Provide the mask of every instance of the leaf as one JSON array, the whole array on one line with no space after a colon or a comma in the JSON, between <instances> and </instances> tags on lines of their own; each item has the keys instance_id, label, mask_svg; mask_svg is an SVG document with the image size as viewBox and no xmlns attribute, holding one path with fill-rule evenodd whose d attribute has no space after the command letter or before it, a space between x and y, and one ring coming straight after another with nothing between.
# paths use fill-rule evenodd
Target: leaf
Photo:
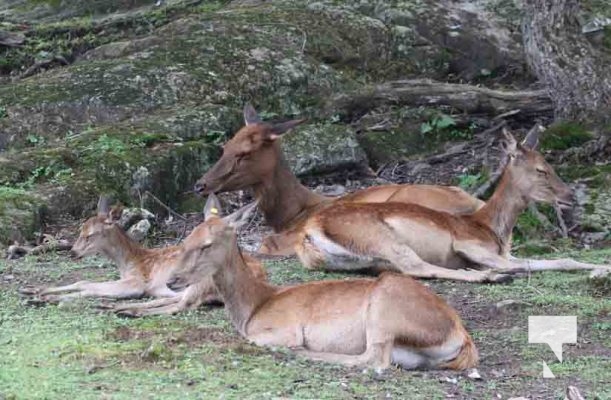
<instances>
[{"instance_id":1,"label":"leaf","mask_svg":"<svg viewBox=\"0 0 611 400\"><path fill-rule=\"evenodd\" d=\"M444 129L456 125L456 124L455 120L450 116L444 114L435 120L435 124L438 129Z\"/></svg>"},{"instance_id":2,"label":"leaf","mask_svg":"<svg viewBox=\"0 0 611 400\"><path fill-rule=\"evenodd\" d=\"M420 132L423 134L425 134L432 131L433 129L432 125L430 123L426 122L424 123L422 123L420 127Z\"/></svg>"}]
</instances>

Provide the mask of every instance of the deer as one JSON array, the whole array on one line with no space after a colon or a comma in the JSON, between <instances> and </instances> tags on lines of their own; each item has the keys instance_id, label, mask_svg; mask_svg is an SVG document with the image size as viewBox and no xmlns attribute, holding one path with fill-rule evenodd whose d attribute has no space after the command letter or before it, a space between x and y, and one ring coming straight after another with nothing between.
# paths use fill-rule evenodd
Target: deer
<instances>
[{"instance_id":1,"label":"deer","mask_svg":"<svg viewBox=\"0 0 611 400\"><path fill-rule=\"evenodd\" d=\"M531 271L556 270L609 270L608 266L582 263L570 259L552 260L523 260L509 257L511 234L517 219L531 201L557 204L561 208L571 207L573 192L559 177L536 149L538 142L538 131L531 131L520 145L511 133L503 129L503 150L507 158L500 180L491 198L473 214L455 215L418 205L393 202L373 203L337 202L311 216L300 230L295 250L305 268L330 270L389 269L420 278L435 278L477 282L503 282L511 279L513 274Z\"/></svg>"},{"instance_id":2,"label":"deer","mask_svg":"<svg viewBox=\"0 0 611 400\"><path fill-rule=\"evenodd\" d=\"M203 303L215 303L221 301L210 279L196 282L180 291L171 290L168 286L169 280L175 270L179 267L184 249L182 245L178 245L152 249L142 247L139 243L132 239L115 223L120 215L120 208L109 208L109 197L100 196L97 215L90 218L83 223L78 238L70 250L76 260L87 256L100 254L108 258L118 266L120 279L115 281L101 282L80 281L69 285L43 288L25 288L20 291L25 294L36 295L41 301L53 303L71 300L76 298L89 297L120 299L130 299L148 296L158 299L148 302L119 304L115 306L101 305L102 308L110 308L123 315L130 316L140 316L158 314L172 314L184 310L196 308ZM266 275L261 263L251 257L245 256L249 267L256 279L265 279ZM209 214L219 210L204 210ZM202 225L206 224L205 220L194 232Z\"/></svg>"},{"instance_id":3,"label":"deer","mask_svg":"<svg viewBox=\"0 0 611 400\"><path fill-rule=\"evenodd\" d=\"M224 303L226 312L238 333L248 341L262 347L285 347L308 359L350 366L372 367L380 374L393 363L407 369L420 368L461 370L477 366L479 353L456 311L434 292L409 276L391 272L387 272L375 278L356 278L344 280L315 281L291 286L275 286L254 276L237 244L236 231L256 208L256 200L228 217L212 216L207 224L184 240L183 260L179 273L188 284L192 276L196 282L203 276L211 276ZM209 195L207 202L218 202L214 195Z\"/></svg>"},{"instance_id":4,"label":"deer","mask_svg":"<svg viewBox=\"0 0 611 400\"><path fill-rule=\"evenodd\" d=\"M222 157L194 184L194 192L203 196L213 193L220 193L246 189L251 189L267 224L274 230L275 234L264 238L262 245L258 252L262 254L289 255L294 254L294 246L297 232L310 215L336 201L367 202L399 202L423 204L430 208L455 214L463 214L472 213L483 206L484 202L472 196L460 188L452 186L418 185L400 185L394 184L375 186L349 194L339 198L331 198L315 193L300 183L285 161L279 139L288 132L306 120L300 119L274 124L263 122L252 105L247 103L243 111L245 126L238 130L228 142L224 144Z\"/></svg>"}]
</instances>

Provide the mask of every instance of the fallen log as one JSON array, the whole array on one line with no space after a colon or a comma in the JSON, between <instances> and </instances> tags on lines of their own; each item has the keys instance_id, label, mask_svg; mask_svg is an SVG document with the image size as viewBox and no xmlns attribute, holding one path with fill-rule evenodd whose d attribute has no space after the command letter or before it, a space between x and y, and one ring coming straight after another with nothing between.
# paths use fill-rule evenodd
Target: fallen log
<instances>
[{"instance_id":1,"label":"fallen log","mask_svg":"<svg viewBox=\"0 0 611 400\"><path fill-rule=\"evenodd\" d=\"M504 114L511 116L519 115L520 117L553 115L553 105L546 91L539 90L503 91L465 84L457 84L433 81L426 79L414 79L385 82L359 91L339 95L331 100L330 106L333 110L350 116L361 115L377 107L385 105L418 106L449 106L459 111L470 114L479 113L493 116Z\"/></svg>"},{"instance_id":2,"label":"fallen log","mask_svg":"<svg viewBox=\"0 0 611 400\"><path fill-rule=\"evenodd\" d=\"M65 240L59 240L45 243L35 246L20 245L16 243L10 246L7 251L6 258L10 260L17 259L29 254L32 255L42 254L50 252L66 251L71 250L72 244Z\"/></svg>"},{"instance_id":3,"label":"fallen log","mask_svg":"<svg viewBox=\"0 0 611 400\"><path fill-rule=\"evenodd\" d=\"M0 30L0 45L8 47L18 47L22 45L25 41L25 37L22 33L12 32Z\"/></svg>"}]
</instances>

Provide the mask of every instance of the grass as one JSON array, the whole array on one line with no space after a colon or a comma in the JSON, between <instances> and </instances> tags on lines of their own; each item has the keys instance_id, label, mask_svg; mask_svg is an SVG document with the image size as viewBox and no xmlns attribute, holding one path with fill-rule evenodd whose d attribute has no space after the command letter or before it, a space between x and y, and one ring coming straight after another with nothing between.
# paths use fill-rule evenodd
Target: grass
<instances>
[{"instance_id":1,"label":"grass","mask_svg":"<svg viewBox=\"0 0 611 400\"><path fill-rule=\"evenodd\" d=\"M440 399L450 396L457 399L523 396L531 398L560 398L567 384L577 385L588 398L611 399L611 389L606 384L611 368L611 300L594 296L585 273L543 273L502 285L480 285L452 282L426 282L459 310L480 351L482 380L472 380L463 373L444 371L404 371L394 368L379 377L368 371L310 362L295 356L287 350L259 348L247 343L237 335L220 307L206 307L174 316L126 319L95 309L96 300L84 300L57 306L34 307L25 305L17 293L18 287L28 284L67 283L82 279L102 280L116 278L115 267L100 259L88 259L78 264L56 254L12 262L0 261L0 399L62 399L68 393L78 393L78 399L185 398L268 399L273 398L315 399L380 398ZM578 344L564 346L564 363L556 362L551 350L544 345L527 343L527 315L577 315L579 327ZM296 283L317 279L343 278L342 275L306 271L293 260L265 262L273 283ZM611 259L611 250L569 253L579 259L601 262ZM518 299L528 304L515 310L495 311L493 305L504 299ZM541 361L546 361L557 378L545 381L541 376Z\"/></svg>"}]
</instances>

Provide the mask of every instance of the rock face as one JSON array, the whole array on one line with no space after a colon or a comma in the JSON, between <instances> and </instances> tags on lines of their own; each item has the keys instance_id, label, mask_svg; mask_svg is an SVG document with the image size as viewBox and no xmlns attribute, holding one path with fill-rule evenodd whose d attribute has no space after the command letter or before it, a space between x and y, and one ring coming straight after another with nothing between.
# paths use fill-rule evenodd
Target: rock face
<instances>
[{"instance_id":1,"label":"rock face","mask_svg":"<svg viewBox=\"0 0 611 400\"><path fill-rule=\"evenodd\" d=\"M4 187L0 187L0 243L6 244L15 241L23 243L24 240L32 237L40 223L41 209L42 202L40 198L24 190Z\"/></svg>"},{"instance_id":2,"label":"rock face","mask_svg":"<svg viewBox=\"0 0 611 400\"><path fill-rule=\"evenodd\" d=\"M419 77L484 81L505 74L529 81L523 69L521 43L509 18L486 5L491 2L448 1L305 1L291 0L226 2L222 1L172 0L157 8L153 0L95 0L84 3L76 0L0 0L0 14L6 31L21 32L26 37L23 48L0 48L0 169L0 189L21 187L49 208L51 216L66 213L80 217L93 206L100 192L110 192L127 204L138 201L147 190L171 206L178 206L179 199L219 156L221 144L242 125L241 108L246 101L252 102L266 120L307 116L309 123L285 137L284 144L290 166L299 174L318 174L346 168L368 167L367 155L360 145L376 141L362 139L362 128L326 109L327 100L337 93L350 92L370 84L391 79ZM39 209L32 203L18 212L27 214L23 227L11 226L11 232L0 235L0 242L14 236L31 237ZM413 135L392 143L414 143L420 136L420 122L397 124L396 135ZM400 159L405 153L366 151L381 163L385 153ZM394 109L389 111L391 122L404 120L404 110ZM0 222L15 220L15 211L1 210ZM373 126L381 121L370 116ZM70 65L54 61L60 57Z\"/></svg>"}]
</instances>

